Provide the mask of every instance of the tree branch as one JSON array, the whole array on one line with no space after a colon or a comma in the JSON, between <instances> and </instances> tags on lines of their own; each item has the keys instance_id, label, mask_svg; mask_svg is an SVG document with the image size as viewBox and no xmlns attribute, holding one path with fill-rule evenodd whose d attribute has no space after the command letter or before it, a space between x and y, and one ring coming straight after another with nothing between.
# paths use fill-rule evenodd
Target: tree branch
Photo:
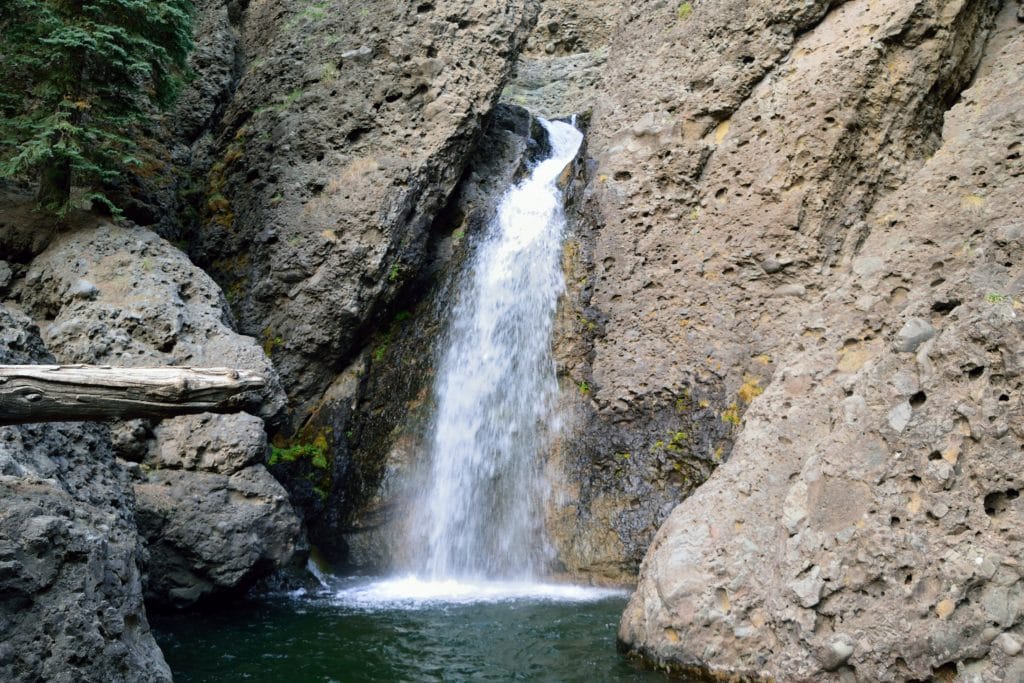
<instances>
[{"instance_id":1,"label":"tree branch","mask_svg":"<svg viewBox=\"0 0 1024 683\"><path fill-rule=\"evenodd\" d=\"M34 422L121 419L148 417L156 418L203 412L237 412L258 401L250 392L261 389L266 383L265 377L253 371L224 368L196 368L174 367L146 368L114 368L107 366L68 365L0 365L0 426Z\"/></svg>"}]
</instances>

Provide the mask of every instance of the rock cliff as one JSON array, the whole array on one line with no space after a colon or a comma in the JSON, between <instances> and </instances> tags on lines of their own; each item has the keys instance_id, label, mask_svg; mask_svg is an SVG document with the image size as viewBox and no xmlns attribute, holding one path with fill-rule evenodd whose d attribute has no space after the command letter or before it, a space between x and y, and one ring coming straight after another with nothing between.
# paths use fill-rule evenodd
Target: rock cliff
<instances>
[{"instance_id":1,"label":"rock cliff","mask_svg":"<svg viewBox=\"0 0 1024 683\"><path fill-rule=\"evenodd\" d=\"M706 670L724 679L907 681L958 676L971 681L1018 680L1022 669L1018 515L1019 457L1024 437L1015 426L1020 408L1019 239L1024 171L1020 156L1023 37L1011 2L718 3L707 0L673 7L638 6L629 14L608 60L609 108L595 112L595 180L589 200L597 225L595 305L610 317L593 358L595 396L603 410L628 412L646 394L677 386L721 386L723 419L739 408L731 457L666 521L653 542L619 632L624 648L676 671ZM682 78L645 99L646 74L669 66Z\"/></svg>"},{"instance_id":2,"label":"rock cliff","mask_svg":"<svg viewBox=\"0 0 1024 683\"><path fill-rule=\"evenodd\" d=\"M0 587L0 678L6 681L51 681L58 683L89 681L168 683L172 676L151 634L143 606L142 568L146 559L145 547L136 531L133 496L128 475L117 463L107 428L97 423L57 423L0 427ZM0 364L53 363L28 317L0 306Z\"/></svg>"},{"instance_id":3,"label":"rock cliff","mask_svg":"<svg viewBox=\"0 0 1024 683\"><path fill-rule=\"evenodd\" d=\"M306 418L325 389L351 360L406 282L413 280L425 262L428 230L434 216L455 186L539 8L536 0L439 0L431 2L345 2L316 3L250 2L238 25L243 71L223 118L212 133L214 144L199 233L191 239L190 252L218 279L228 294L242 331L265 341L292 399L296 427Z\"/></svg>"},{"instance_id":4,"label":"rock cliff","mask_svg":"<svg viewBox=\"0 0 1024 683\"><path fill-rule=\"evenodd\" d=\"M185 606L210 593L244 590L259 578L289 563L305 546L300 521L288 501L287 492L265 470L268 447L262 418L243 414L182 416L154 423L140 419L112 426L118 456L131 463L140 530L150 549L150 580L146 587L148 600ZM258 371L269 379L260 404L262 416L273 421L284 410L285 398L270 360L254 339L234 333L226 301L215 283L191 263L183 253L148 229L102 223L60 234L32 262L19 289L22 304L42 325L42 337L59 362L112 364L117 366L182 365L243 368Z\"/></svg>"}]
</instances>

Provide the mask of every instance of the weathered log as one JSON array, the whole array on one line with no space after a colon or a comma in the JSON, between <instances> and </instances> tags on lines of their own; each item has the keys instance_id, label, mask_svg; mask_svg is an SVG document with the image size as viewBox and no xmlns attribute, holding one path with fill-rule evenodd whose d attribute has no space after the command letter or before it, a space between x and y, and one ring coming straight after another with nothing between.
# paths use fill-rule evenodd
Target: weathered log
<instances>
[{"instance_id":1,"label":"weathered log","mask_svg":"<svg viewBox=\"0 0 1024 683\"><path fill-rule=\"evenodd\" d=\"M0 365L0 426L35 422L122 419L149 417L156 418L203 412L238 412L254 401L251 391L261 389L267 382L264 377L253 371L222 368L161 367L157 368L115 368L107 366L67 365Z\"/></svg>"}]
</instances>

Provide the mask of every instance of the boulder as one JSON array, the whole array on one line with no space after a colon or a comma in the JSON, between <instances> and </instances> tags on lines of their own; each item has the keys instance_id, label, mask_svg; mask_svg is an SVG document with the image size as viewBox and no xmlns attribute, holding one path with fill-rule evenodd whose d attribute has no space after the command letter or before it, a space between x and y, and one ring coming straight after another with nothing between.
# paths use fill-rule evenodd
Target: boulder
<instances>
[{"instance_id":1,"label":"boulder","mask_svg":"<svg viewBox=\"0 0 1024 683\"><path fill-rule=\"evenodd\" d=\"M263 466L246 467L232 474L168 469L153 470L136 484L139 532L146 538L150 557L150 575L146 586L147 598L159 603L181 607L192 604L205 597L236 593L250 587L257 580L291 563L303 536L301 525L288 500L287 494Z\"/></svg>"},{"instance_id":2,"label":"boulder","mask_svg":"<svg viewBox=\"0 0 1024 683\"><path fill-rule=\"evenodd\" d=\"M268 378L259 416L203 414L177 417L156 424L143 420L126 421L113 427L119 455L132 464L141 532L152 550L146 594L149 601L183 606L208 595L242 591L259 578L301 557L306 549L303 530L283 488L267 473L264 465L269 452L262 417L272 421L281 417L286 400L269 357L254 339L234 333L226 301L217 285L179 250L146 228L106 224L61 234L31 263L21 294L27 310L43 321L43 335L59 362L102 363L121 366L186 365L253 369Z\"/></svg>"}]
</instances>

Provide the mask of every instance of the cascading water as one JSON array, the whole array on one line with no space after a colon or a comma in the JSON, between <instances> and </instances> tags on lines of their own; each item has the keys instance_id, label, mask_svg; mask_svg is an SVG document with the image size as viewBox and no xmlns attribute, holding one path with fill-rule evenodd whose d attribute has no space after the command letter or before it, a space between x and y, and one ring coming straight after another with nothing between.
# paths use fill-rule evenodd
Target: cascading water
<instances>
[{"instance_id":1,"label":"cascading water","mask_svg":"<svg viewBox=\"0 0 1024 683\"><path fill-rule=\"evenodd\" d=\"M536 582L550 557L543 533L545 485L542 458L550 437L557 387L551 343L557 301L564 288L560 259L565 219L558 177L576 155L584 136L571 125L541 120L551 142L551 156L534 167L528 177L504 193L494 218L482 234L458 284L459 295L441 342L442 354L434 389L437 406L416 500L410 505L404 553L409 573L368 583L358 581L334 594L340 604L361 609L419 609L427 605L527 601L575 602L600 600L620 594L617 590Z\"/></svg>"},{"instance_id":2,"label":"cascading water","mask_svg":"<svg viewBox=\"0 0 1024 683\"><path fill-rule=\"evenodd\" d=\"M412 556L411 575L374 578L325 574L310 565L322 588L292 591L285 606L270 600L236 615L218 612L226 621L159 626L168 637L160 642L178 678L191 671L201 680L236 681L240 673L253 680L412 681L427 680L656 681L661 675L636 672L615 654L614 637L625 596L622 590L537 582L547 558L542 530L544 486L541 476L557 386L550 350L554 314L563 283L560 268L561 242L565 224L556 178L575 155L583 135L564 123L545 123L553 150L551 157L536 166L529 177L504 195L495 219L483 233L459 285L461 292L445 333L435 390L437 405L420 499L410 507L414 522L405 546ZM226 671L221 679L205 674Z\"/></svg>"},{"instance_id":3,"label":"cascading water","mask_svg":"<svg viewBox=\"0 0 1024 683\"><path fill-rule=\"evenodd\" d=\"M551 352L551 333L558 298L564 287L560 258L565 219L557 178L574 157L584 136L568 123L542 121L551 142L552 156L536 165L528 177L507 192L462 277L460 299L454 309L443 343L444 352L435 386L437 409L430 449L430 469L411 523L410 545L415 549L414 570L428 578L495 578L524 580L535 576L547 558L542 528L544 487L540 460L558 387Z\"/></svg>"},{"instance_id":4,"label":"cascading water","mask_svg":"<svg viewBox=\"0 0 1024 683\"><path fill-rule=\"evenodd\" d=\"M543 464L557 389L550 341L557 301L564 287L560 268L561 244L565 223L557 177L577 152L583 136L568 124L543 122L551 142L552 156L535 167L528 178L504 194L494 220L482 234L458 284L460 292L444 335L434 391L437 407L424 464L421 496L410 505L411 530L405 541L410 573L387 577L337 576L309 566L321 587L268 596L233 610L221 610L201 623L166 614L154 626L177 681L235 681L328 680L340 683L443 680L616 681L620 683L657 683L663 676L634 670L615 651L615 632L625 601L625 590L542 581L545 566Z\"/></svg>"}]
</instances>

